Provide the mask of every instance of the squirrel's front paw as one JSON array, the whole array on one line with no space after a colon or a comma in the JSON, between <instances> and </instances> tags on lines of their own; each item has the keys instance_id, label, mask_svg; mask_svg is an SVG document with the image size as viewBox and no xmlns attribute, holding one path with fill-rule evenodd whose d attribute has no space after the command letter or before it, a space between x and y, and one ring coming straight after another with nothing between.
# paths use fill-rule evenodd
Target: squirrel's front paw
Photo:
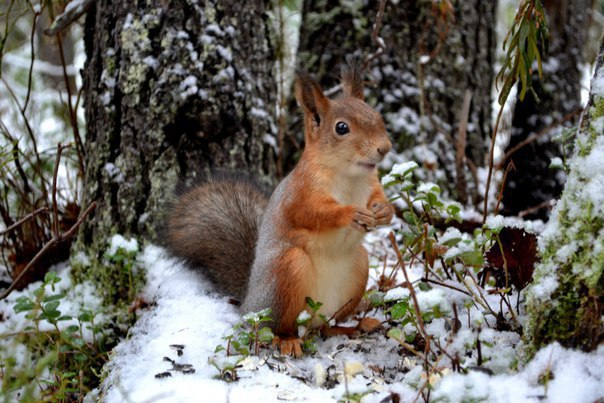
<instances>
[{"instance_id":1,"label":"squirrel's front paw","mask_svg":"<svg viewBox=\"0 0 604 403\"><path fill-rule=\"evenodd\" d=\"M390 203L384 202L377 202L372 204L371 209L373 213L375 221L375 226L382 225L388 225L391 221L393 217L394 213L394 208Z\"/></svg>"},{"instance_id":2,"label":"squirrel's front paw","mask_svg":"<svg viewBox=\"0 0 604 403\"><path fill-rule=\"evenodd\" d=\"M356 208L350 226L357 231L364 233L369 231L373 229L376 225L374 214L373 212L367 209L360 208Z\"/></svg>"}]
</instances>

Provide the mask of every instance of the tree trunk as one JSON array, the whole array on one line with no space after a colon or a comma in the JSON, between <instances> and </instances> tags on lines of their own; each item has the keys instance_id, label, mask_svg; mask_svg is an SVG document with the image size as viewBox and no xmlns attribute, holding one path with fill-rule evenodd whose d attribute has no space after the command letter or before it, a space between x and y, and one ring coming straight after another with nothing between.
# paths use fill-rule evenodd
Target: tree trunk
<instances>
[{"instance_id":1,"label":"tree trunk","mask_svg":"<svg viewBox=\"0 0 604 403\"><path fill-rule=\"evenodd\" d=\"M85 39L87 58L84 75L84 86L87 127L86 152L85 205L96 199L98 205L93 216L88 219L79 234L79 246L98 256L105 247L108 237L115 233L157 240L157 223L161 221L163 205L181 179L192 179L201 172L217 167L242 170L257 176L261 181L270 181L274 174L274 160L271 137L275 135L274 121L276 88L272 74L274 55L270 41L266 9L268 1L258 0L245 2L223 1L157 0L144 2L98 0L87 17Z\"/></svg>"},{"instance_id":2,"label":"tree trunk","mask_svg":"<svg viewBox=\"0 0 604 403\"><path fill-rule=\"evenodd\" d=\"M386 45L385 52L370 64L370 76L378 90L369 91L369 101L383 114L398 153L405 152L409 157L424 163L427 174L426 180L436 181L454 197L470 196L475 202L478 197L475 180L469 176L470 188L458 187L455 148L459 141L459 126L465 90L470 90L472 94L467 126L465 150L458 155L462 161L464 180L467 170L466 163L472 167L483 166L491 129L491 89L494 59L496 2L475 0L453 1L452 13L443 13L430 2L405 0L395 3L387 1L380 34ZM300 66L318 75L323 86L333 85L339 73L339 66L348 55L360 55L374 52L377 48L370 38L376 18L378 2L338 2L326 0L304 0L298 57ZM325 21L338 21L327 25Z\"/></svg>"},{"instance_id":3,"label":"tree trunk","mask_svg":"<svg viewBox=\"0 0 604 403\"><path fill-rule=\"evenodd\" d=\"M525 331L530 352L534 353L541 347L556 340L564 346L593 350L604 340L604 248L602 235L604 231L604 166L602 159L604 152L604 132L602 123L604 119L604 42L602 40L591 90L590 99L581 119L570 164L569 175L561 197L539 242L542 263L537 266L534 277L534 282L527 293L527 309L529 316Z\"/></svg>"},{"instance_id":4,"label":"tree trunk","mask_svg":"<svg viewBox=\"0 0 604 403\"><path fill-rule=\"evenodd\" d=\"M509 172L503 199L506 214L518 214L524 210L538 208L525 216L531 219L539 218L546 220L549 215L549 201L559 198L566 177L562 171L549 168L551 160L556 157L563 158L565 151L561 144L553 142L552 138L566 128L574 127L577 123L580 109L582 48L586 39L588 14L591 7L591 0L570 1L566 0L547 0L543 2L551 35L550 40L549 55L543 59L543 79L539 79L536 71L533 77L533 86L539 101L529 91L523 101L517 100L513 112L511 138L508 147L508 152L530 136L546 131L539 139L521 148L507 159L504 166L512 162L516 169ZM552 127L557 122L563 123Z\"/></svg>"}]
</instances>

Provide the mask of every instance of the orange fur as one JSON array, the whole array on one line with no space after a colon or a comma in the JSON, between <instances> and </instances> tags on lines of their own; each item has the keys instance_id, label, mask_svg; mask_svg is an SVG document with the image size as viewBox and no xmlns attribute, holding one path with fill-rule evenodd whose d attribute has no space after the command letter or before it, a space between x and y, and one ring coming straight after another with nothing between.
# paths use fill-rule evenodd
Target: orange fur
<instances>
[{"instance_id":1,"label":"orange fur","mask_svg":"<svg viewBox=\"0 0 604 403\"><path fill-rule=\"evenodd\" d=\"M364 233L379 224L387 224L392 217L392 212L377 176L377 167L391 147L381 115L363 102L362 80L357 71L346 71L344 75L344 95L336 100L327 98L318 85L309 75L302 74L296 84L296 96L304 112L306 145L301 158L296 167L278 187L270 200L260 228L256 256L243 309L247 311L269 307L273 309L274 331L281 337L295 336L297 328L295 321L302 310L308 309L305 301L307 296L323 304L319 312L340 321L354 313L365 291L368 275L368 263L367 252L362 244ZM344 122L348 131L338 134L336 127ZM317 319L312 326L323 326Z\"/></svg>"}]
</instances>

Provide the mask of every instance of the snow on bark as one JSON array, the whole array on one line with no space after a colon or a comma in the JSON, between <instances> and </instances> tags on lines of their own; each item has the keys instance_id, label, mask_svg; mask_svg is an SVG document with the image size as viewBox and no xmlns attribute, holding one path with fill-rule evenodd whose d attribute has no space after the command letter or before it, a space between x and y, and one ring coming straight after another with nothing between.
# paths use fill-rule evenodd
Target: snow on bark
<instances>
[{"instance_id":1,"label":"snow on bark","mask_svg":"<svg viewBox=\"0 0 604 403\"><path fill-rule=\"evenodd\" d=\"M604 335L603 305L604 301L604 68L604 40L601 45L596 68L592 81L590 99L583 113L575 142L574 153L570 161L569 176L562 195L552 214L549 222L539 241L539 248L543 262L536 267L534 282L527 294L527 308L529 316L526 326L526 333L531 353L554 340L565 346L594 350Z\"/></svg>"}]
</instances>

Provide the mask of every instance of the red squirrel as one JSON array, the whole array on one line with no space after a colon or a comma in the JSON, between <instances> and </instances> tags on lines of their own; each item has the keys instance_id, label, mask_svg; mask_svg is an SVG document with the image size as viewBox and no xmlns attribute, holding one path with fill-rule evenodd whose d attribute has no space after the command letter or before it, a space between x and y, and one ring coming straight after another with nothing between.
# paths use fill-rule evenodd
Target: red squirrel
<instances>
[{"instance_id":1,"label":"red squirrel","mask_svg":"<svg viewBox=\"0 0 604 403\"><path fill-rule=\"evenodd\" d=\"M277 187L269 199L261 189L232 175L218 175L194 187L180 197L168 214L168 250L198 267L222 290L242 301L241 311L245 313L270 308L272 321L269 325L285 344L281 348L291 351L288 340L292 341L295 355L300 353L295 337L297 332L296 319L302 311L309 308L306 303L307 296L322 303L319 313L342 320L354 313L365 291L368 277L368 255L362 243L364 234L377 226L389 224L393 216L393 208L387 199L377 175L377 166L392 148L381 115L364 102L363 78L358 68L351 64L342 69L343 94L334 100L325 96L318 83L306 73L299 73L295 86L296 98L304 113L305 147L302 156L293 170ZM311 326L325 326L317 320Z\"/></svg>"}]
</instances>

